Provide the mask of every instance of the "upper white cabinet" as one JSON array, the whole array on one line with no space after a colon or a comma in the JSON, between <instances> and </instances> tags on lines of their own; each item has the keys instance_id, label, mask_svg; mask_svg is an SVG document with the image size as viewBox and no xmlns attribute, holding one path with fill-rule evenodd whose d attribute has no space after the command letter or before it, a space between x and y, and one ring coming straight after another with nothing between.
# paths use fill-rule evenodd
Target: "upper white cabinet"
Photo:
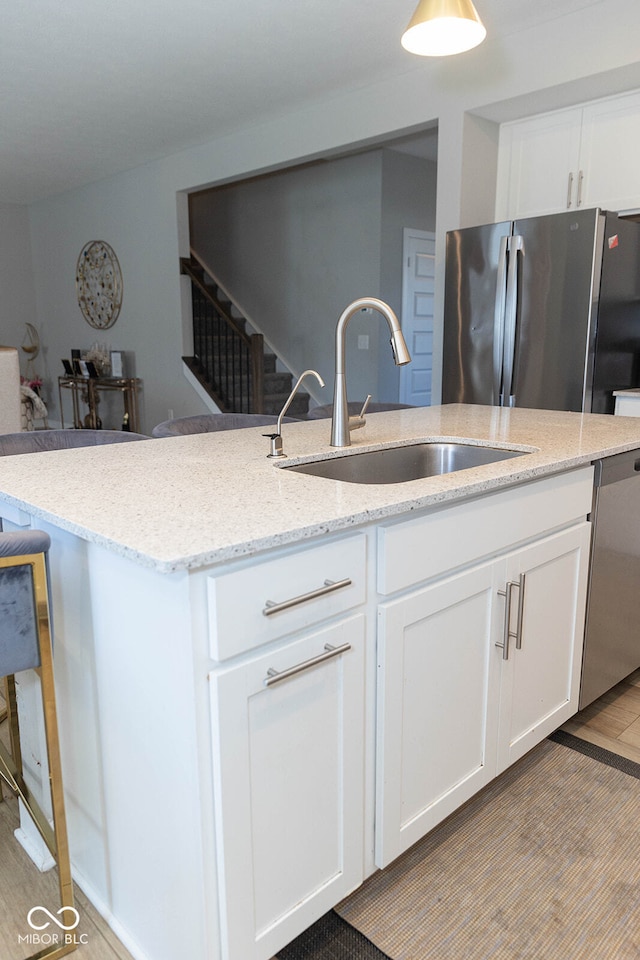
<instances>
[{"instance_id":1,"label":"upper white cabinet","mask_svg":"<svg viewBox=\"0 0 640 960\"><path fill-rule=\"evenodd\" d=\"M547 114L527 120L502 125L500 132L496 210L496 219L500 220L553 213L576 207L579 163L582 109Z\"/></svg>"},{"instance_id":2,"label":"upper white cabinet","mask_svg":"<svg viewBox=\"0 0 640 960\"><path fill-rule=\"evenodd\" d=\"M599 206L605 209L616 210L636 209L640 204L640 170L637 160L640 143L640 91L620 97L593 103L584 107L581 142L580 163L584 176L582 187L582 206L587 207Z\"/></svg>"},{"instance_id":3,"label":"upper white cabinet","mask_svg":"<svg viewBox=\"0 0 640 960\"><path fill-rule=\"evenodd\" d=\"M636 161L640 140L640 90L625 95L603 99L571 109L556 111L524 120L502 124L500 134L496 211L496 220L542 215L580 208L599 207L612 210L634 209L640 206L640 168Z\"/></svg>"}]
</instances>

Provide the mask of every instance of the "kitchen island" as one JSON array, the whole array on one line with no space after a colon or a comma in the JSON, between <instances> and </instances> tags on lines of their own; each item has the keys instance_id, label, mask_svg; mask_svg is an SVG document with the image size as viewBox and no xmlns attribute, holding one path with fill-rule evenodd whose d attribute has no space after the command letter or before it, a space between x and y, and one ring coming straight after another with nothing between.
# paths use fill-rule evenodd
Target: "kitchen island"
<instances>
[{"instance_id":1,"label":"kitchen island","mask_svg":"<svg viewBox=\"0 0 640 960\"><path fill-rule=\"evenodd\" d=\"M271 461L260 428L0 459L0 511L5 529L34 526L50 532L57 680L72 859L76 879L135 957L157 960L188 956L202 960L265 960L576 711L585 600L593 459L640 447L640 422L631 418L454 405L371 415L347 452L329 448L329 420L284 425L285 461ZM291 472L293 463L425 439L460 439L520 451L522 456L455 473L397 484L352 484Z\"/></svg>"}]
</instances>

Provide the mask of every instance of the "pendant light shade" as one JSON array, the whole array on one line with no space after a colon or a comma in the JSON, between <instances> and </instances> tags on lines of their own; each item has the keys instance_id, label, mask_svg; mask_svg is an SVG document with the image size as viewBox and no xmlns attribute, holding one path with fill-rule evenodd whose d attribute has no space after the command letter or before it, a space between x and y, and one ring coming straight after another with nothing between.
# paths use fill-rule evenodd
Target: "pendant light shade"
<instances>
[{"instance_id":1,"label":"pendant light shade","mask_svg":"<svg viewBox=\"0 0 640 960\"><path fill-rule=\"evenodd\" d=\"M486 37L486 30L481 21L471 0L421 0L401 40L402 46L411 53L424 56L445 56L460 53L477 46Z\"/></svg>"}]
</instances>

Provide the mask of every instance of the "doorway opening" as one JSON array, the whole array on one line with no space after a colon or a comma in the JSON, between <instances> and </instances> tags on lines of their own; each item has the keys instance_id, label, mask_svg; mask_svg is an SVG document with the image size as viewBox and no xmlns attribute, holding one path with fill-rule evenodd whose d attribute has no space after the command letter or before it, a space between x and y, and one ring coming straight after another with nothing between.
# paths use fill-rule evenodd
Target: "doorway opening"
<instances>
[{"instance_id":1,"label":"doorway opening","mask_svg":"<svg viewBox=\"0 0 640 960\"><path fill-rule=\"evenodd\" d=\"M276 355L279 369L290 371L295 376L308 367L319 370L328 386L320 393L311 385L312 403L327 403L331 396L334 360L334 337L337 318L348 303L361 296L375 296L389 303L400 318L403 308L403 236L408 224L425 232L435 232L437 164L437 125L421 132L321 160L190 193L189 198L189 244L252 329L264 337L265 347ZM348 330L349 400L358 401L370 393L377 402L399 402L401 385L399 368L395 367L389 353L386 325L381 318L355 317ZM424 390L421 402L428 402Z\"/></svg>"}]
</instances>

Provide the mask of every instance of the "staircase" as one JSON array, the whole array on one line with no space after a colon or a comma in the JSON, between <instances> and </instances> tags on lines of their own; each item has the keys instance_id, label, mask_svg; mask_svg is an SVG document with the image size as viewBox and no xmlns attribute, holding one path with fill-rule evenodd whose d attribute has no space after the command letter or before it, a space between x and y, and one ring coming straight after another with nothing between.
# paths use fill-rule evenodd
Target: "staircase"
<instances>
[{"instance_id":1,"label":"staircase","mask_svg":"<svg viewBox=\"0 0 640 960\"><path fill-rule=\"evenodd\" d=\"M193 254L190 258L180 259L181 273L190 278L192 291L194 356L181 359L222 412L279 414L292 389L294 376L290 373L278 371L276 357L273 353L265 352L262 334L248 332L247 321L222 289ZM303 419L308 415L308 394L297 392L286 415Z\"/></svg>"}]
</instances>

